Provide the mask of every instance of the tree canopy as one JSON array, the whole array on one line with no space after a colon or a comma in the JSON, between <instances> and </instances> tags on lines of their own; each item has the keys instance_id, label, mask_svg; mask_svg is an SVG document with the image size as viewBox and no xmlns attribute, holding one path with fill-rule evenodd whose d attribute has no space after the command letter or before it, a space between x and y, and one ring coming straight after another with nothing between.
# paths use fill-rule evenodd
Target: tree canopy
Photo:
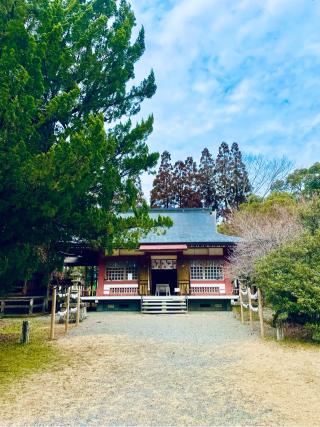
<instances>
[{"instance_id":1,"label":"tree canopy","mask_svg":"<svg viewBox=\"0 0 320 427\"><path fill-rule=\"evenodd\" d=\"M135 85L131 83L135 77L134 66L145 50L144 29L140 29L136 39L132 41L133 29L136 24L134 15L127 1L102 0L7 0L0 5L0 228L0 287L4 288L18 279L27 279L34 271L59 265L71 241L87 242L91 245L111 250L114 245L134 245L140 233L158 225L169 224L163 217L155 221L149 219L145 203L140 209L136 207L139 190L136 185L139 174L155 166L159 154L150 152L145 140L152 131L153 121L152 116L133 125L130 117L139 112L141 102L155 93L156 87L153 71L140 83ZM130 218L123 218L119 214L133 208L134 215Z\"/></svg>"},{"instance_id":2,"label":"tree canopy","mask_svg":"<svg viewBox=\"0 0 320 427\"><path fill-rule=\"evenodd\" d=\"M157 175L153 183L153 188L151 192L151 207L176 207L183 208L202 207L215 209L220 217L225 217L242 203L246 201L251 189L245 164L242 159L242 155L237 143L233 143L230 150L228 143L223 142L220 146L215 162L208 148L204 149L201 154L199 168L193 158L189 155L184 161L180 160L176 161L174 165L171 164L171 155L166 151L162 154L160 167Z\"/></svg>"},{"instance_id":3,"label":"tree canopy","mask_svg":"<svg viewBox=\"0 0 320 427\"><path fill-rule=\"evenodd\" d=\"M272 189L274 191L279 191L288 192L296 196L301 196L309 198L315 194L319 194L320 190L320 162L316 162L310 168L296 169L285 178L286 179L278 180L273 184Z\"/></svg>"},{"instance_id":4,"label":"tree canopy","mask_svg":"<svg viewBox=\"0 0 320 427\"><path fill-rule=\"evenodd\" d=\"M264 291L266 302L270 304L274 310L274 316L275 320L279 318L293 322L319 324L320 320L320 271L319 267L320 263L320 235L318 231L314 236L306 234L295 240L282 246L269 254L257 263L254 275L256 282Z\"/></svg>"},{"instance_id":5,"label":"tree canopy","mask_svg":"<svg viewBox=\"0 0 320 427\"><path fill-rule=\"evenodd\" d=\"M202 206L206 208L212 208L217 209L216 180L214 171L215 165L213 158L208 148L204 148L201 154L200 162L198 171L197 182L199 190L199 194L201 199Z\"/></svg>"},{"instance_id":6,"label":"tree canopy","mask_svg":"<svg viewBox=\"0 0 320 427\"><path fill-rule=\"evenodd\" d=\"M168 208L174 206L174 202L173 185L172 178L173 168L171 162L171 156L168 151L164 151L161 156L161 160L158 172L153 182L153 188L151 192L151 207Z\"/></svg>"},{"instance_id":7,"label":"tree canopy","mask_svg":"<svg viewBox=\"0 0 320 427\"><path fill-rule=\"evenodd\" d=\"M239 210L233 213L228 222L223 223L219 230L231 234L236 234L242 237L230 257L230 270L234 276L251 285L258 285L263 291L265 301L273 311L275 322L279 319L304 324L309 324L314 336L318 338L320 318L320 271L319 267L320 245L320 199L316 195L311 199L297 199L293 194L284 193L272 193L265 199L255 196L250 197L246 203L241 205Z\"/></svg>"}]
</instances>

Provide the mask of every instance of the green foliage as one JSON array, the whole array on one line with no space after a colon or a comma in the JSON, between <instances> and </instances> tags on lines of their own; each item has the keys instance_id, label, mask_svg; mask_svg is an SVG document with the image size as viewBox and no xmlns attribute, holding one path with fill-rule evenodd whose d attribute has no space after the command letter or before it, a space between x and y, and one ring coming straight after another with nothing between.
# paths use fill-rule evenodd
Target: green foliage
<instances>
[{"instance_id":1,"label":"green foliage","mask_svg":"<svg viewBox=\"0 0 320 427\"><path fill-rule=\"evenodd\" d=\"M307 234L291 242L282 246L277 250L272 252L260 261L256 262L254 277L258 285L263 289L266 300L272 307L275 312L275 318L281 317L293 321L304 323L320 323L320 232L318 231L314 236Z\"/></svg>"},{"instance_id":2,"label":"green foliage","mask_svg":"<svg viewBox=\"0 0 320 427\"><path fill-rule=\"evenodd\" d=\"M315 196L312 199L305 202L300 203L299 208L300 219L302 223L311 235L315 235L320 228L320 198Z\"/></svg>"},{"instance_id":3,"label":"green foliage","mask_svg":"<svg viewBox=\"0 0 320 427\"><path fill-rule=\"evenodd\" d=\"M303 196L308 198L320 192L320 162L317 162L309 168L297 169L293 172L284 180L280 180L275 182L272 189L274 191L284 191L289 192L297 196Z\"/></svg>"},{"instance_id":4,"label":"green foliage","mask_svg":"<svg viewBox=\"0 0 320 427\"><path fill-rule=\"evenodd\" d=\"M265 198L260 198L259 196L253 195L249 196L247 202L240 205L240 211L249 213L249 212L273 214L276 212L278 207L296 207L296 202L295 198L291 195L287 193L272 193Z\"/></svg>"},{"instance_id":5,"label":"green foliage","mask_svg":"<svg viewBox=\"0 0 320 427\"><path fill-rule=\"evenodd\" d=\"M317 342L320 343L320 324L307 324L306 327L311 331L312 335L312 340Z\"/></svg>"},{"instance_id":6,"label":"green foliage","mask_svg":"<svg viewBox=\"0 0 320 427\"><path fill-rule=\"evenodd\" d=\"M28 279L34 271L41 269L48 270L60 265L63 258L62 251L67 250L71 241L75 240L111 250L114 245L133 246L141 233L157 225L169 225L163 217L154 222L148 217L146 204L137 209L138 189L136 185L138 175L156 165L158 154L149 152L146 139L152 131L153 116L133 126L130 117L139 111L141 102L154 94L156 88L153 72L138 85L131 84L134 75L134 65L144 52L144 29L140 30L136 40L132 42L132 32L135 25L135 17L127 1L102 0L7 0L0 5L0 227L0 289L4 289L19 279ZM134 210L132 218L123 218L118 215L130 209Z\"/></svg>"},{"instance_id":7,"label":"green foliage","mask_svg":"<svg viewBox=\"0 0 320 427\"><path fill-rule=\"evenodd\" d=\"M233 213L233 215L229 217L227 221L224 221L218 226L219 232L228 235L241 235L241 231L239 225L243 220L255 217L262 216L269 219L276 218L279 214L279 209L284 208L287 210L292 212L298 209L298 205L296 200L293 195L287 193L283 193L272 193L265 198L260 197L256 195L250 195L245 203L240 204L239 209Z\"/></svg>"}]
</instances>

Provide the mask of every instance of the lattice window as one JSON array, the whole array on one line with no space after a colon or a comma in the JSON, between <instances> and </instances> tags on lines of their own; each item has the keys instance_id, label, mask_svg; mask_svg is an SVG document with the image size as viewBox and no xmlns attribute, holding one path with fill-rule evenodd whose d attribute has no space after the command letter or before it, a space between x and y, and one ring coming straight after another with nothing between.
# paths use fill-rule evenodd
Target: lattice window
<instances>
[{"instance_id":1,"label":"lattice window","mask_svg":"<svg viewBox=\"0 0 320 427\"><path fill-rule=\"evenodd\" d=\"M138 279L137 268L137 267L136 263L127 261L129 262L117 262L107 263L106 266L106 271L105 278L109 281L136 280Z\"/></svg>"},{"instance_id":2,"label":"lattice window","mask_svg":"<svg viewBox=\"0 0 320 427\"><path fill-rule=\"evenodd\" d=\"M190 265L190 275L191 279L198 280L196 279L200 280L203 279L203 268L201 264L194 261L192 261Z\"/></svg>"},{"instance_id":3,"label":"lattice window","mask_svg":"<svg viewBox=\"0 0 320 427\"><path fill-rule=\"evenodd\" d=\"M224 278L222 262L215 260L192 260L190 264L190 274L191 280L223 280Z\"/></svg>"}]
</instances>

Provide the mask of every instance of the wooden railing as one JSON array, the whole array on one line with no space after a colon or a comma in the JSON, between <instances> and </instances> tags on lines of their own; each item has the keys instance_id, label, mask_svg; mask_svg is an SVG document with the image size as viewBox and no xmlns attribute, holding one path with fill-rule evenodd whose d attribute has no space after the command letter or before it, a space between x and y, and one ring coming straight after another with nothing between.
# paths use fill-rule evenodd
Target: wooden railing
<instances>
[{"instance_id":1,"label":"wooden railing","mask_svg":"<svg viewBox=\"0 0 320 427\"><path fill-rule=\"evenodd\" d=\"M191 284L190 289L191 290L190 294L193 295L225 295L225 288L226 287L213 284Z\"/></svg>"},{"instance_id":2,"label":"wooden railing","mask_svg":"<svg viewBox=\"0 0 320 427\"><path fill-rule=\"evenodd\" d=\"M5 314L9 312L14 313L21 312L21 311L25 314L33 314L34 310L38 312L45 312L48 308L48 298L45 296L32 296L28 297L24 296L25 297L12 297L4 298L0 299L0 313Z\"/></svg>"},{"instance_id":3,"label":"wooden railing","mask_svg":"<svg viewBox=\"0 0 320 427\"><path fill-rule=\"evenodd\" d=\"M121 287L110 287L109 295L112 296L125 296L134 295L138 295L138 288L136 287L123 287L119 286Z\"/></svg>"}]
</instances>

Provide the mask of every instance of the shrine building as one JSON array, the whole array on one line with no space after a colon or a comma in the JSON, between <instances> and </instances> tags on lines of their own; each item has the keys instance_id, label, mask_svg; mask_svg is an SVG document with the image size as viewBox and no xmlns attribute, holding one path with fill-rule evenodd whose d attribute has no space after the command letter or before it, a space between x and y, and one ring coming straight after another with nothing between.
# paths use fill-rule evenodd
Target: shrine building
<instances>
[{"instance_id":1,"label":"shrine building","mask_svg":"<svg viewBox=\"0 0 320 427\"><path fill-rule=\"evenodd\" d=\"M83 297L84 301L95 301L98 311L140 310L144 312L184 312L188 310L226 310L230 308L231 302L237 299L228 272L228 257L239 238L218 233L216 227L216 214L209 209L195 208L186 209L151 209L150 218L155 218L159 215L171 217L174 225L163 232L152 232L140 241L139 245L135 250L121 249L114 250L112 255L101 255L99 261L98 279L96 296Z\"/></svg>"}]
</instances>

